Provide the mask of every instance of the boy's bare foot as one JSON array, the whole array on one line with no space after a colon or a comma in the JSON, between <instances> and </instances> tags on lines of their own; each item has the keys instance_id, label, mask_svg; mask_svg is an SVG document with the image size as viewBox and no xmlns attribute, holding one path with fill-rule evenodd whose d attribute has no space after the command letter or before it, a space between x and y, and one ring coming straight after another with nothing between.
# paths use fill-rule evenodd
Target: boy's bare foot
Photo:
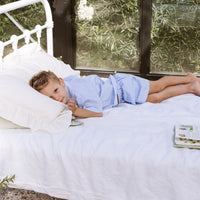
<instances>
[{"instance_id":1,"label":"boy's bare foot","mask_svg":"<svg viewBox=\"0 0 200 200\"><path fill-rule=\"evenodd\" d=\"M200 79L197 77L195 77L197 76L192 73L188 73L187 76L189 80L189 82L192 82L199 79L200 82Z\"/></svg>"},{"instance_id":2,"label":"boy's bare foot","mask_svg":"<svg viewBox=\"0 0 200 200\"><path fill-rule=\"evenodd\" d=\"M191 92L199 96L200 96L200 82L197 80L194 81L190 84L191 88Z\"/></svg>"}]
</instances>

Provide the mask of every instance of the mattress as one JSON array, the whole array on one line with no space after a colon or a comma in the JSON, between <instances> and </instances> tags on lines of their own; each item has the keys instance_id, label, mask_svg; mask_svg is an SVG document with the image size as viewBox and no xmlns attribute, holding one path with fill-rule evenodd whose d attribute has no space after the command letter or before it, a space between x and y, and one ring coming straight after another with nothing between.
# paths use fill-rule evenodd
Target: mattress
<instances>
[{"instance_id":1,"label":"mattress","mask_svg":"<svg viewBox=\"0 0 200 200\"><path fill-rule=\"evenodd\" d=\"M186 94L180 96L174 97L157 104L149 103L149 102L139 105L120 104L116 107L111 109L105 110L103 118L97 118L79 119L84 125L70 127L66 132L61 132L57 134L51 134L43 132L34 133L27 129L14 129L0 130L0 179L8 175L15 174L16 178L10 186L14 188L28 189L58 197L70 200L135 200L160 199L165 200L174 199L189 200L187 199L199 200L200 194L199 186L200 182L200 151L195 149L181 148L177 148L173 146L174 127L175 123L192 124L199 124L200 112L200 97L190 94Z\"/></svg>"}]
</instances>

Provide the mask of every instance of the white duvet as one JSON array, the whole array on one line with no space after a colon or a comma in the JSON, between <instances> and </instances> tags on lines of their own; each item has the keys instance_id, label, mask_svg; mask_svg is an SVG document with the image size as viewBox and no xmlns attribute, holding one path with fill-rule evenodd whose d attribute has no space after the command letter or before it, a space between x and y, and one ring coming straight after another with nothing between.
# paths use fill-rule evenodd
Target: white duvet
<instances>
[{"instance_id":1,"label":"white duvet","mask_svg":"<svg viewBox=\"0 0 200 200\"><path fill-rule=\"evenodd\" d=\"M117 107L112 109L106 110L103 118L99 118L81 119L85 123L82 126L70 127L66 133L55 134L39 133L31 133L28 129L18 130L0 130L0 179L8 175L16 174L16 178L12 187L34 190L38 192L46 193L52 196L63 198L70 200L189 200L200 200L200 151L195 149L179 148L173 147L174 124L178 123L191 124L200 124L200 97L191 94L187 94L169 99L159 104L146 103L141 105L134 106L126 104L121 104Z\"/></svg>"}]
</instances>

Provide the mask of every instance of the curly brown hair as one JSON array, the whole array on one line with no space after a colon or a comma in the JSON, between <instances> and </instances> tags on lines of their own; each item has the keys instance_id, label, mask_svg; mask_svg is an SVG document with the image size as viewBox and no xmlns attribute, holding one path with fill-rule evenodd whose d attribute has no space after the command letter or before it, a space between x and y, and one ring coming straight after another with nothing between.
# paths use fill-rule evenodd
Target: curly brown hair
<instances>
[{"instance_id":1,"label":"curly brown hair","mask_svg":"<svg viewBox=\"0 0 200 200\"><path fill-rule=\"evenodd\" d=\"M48 85L49 81L49 80L58 81L59 83L59 78L51 71L42 71L32 77L29 82L29 85L35 89L35 90L39 91L43 89L44 87Z\"/></svg>"}]
</instances>

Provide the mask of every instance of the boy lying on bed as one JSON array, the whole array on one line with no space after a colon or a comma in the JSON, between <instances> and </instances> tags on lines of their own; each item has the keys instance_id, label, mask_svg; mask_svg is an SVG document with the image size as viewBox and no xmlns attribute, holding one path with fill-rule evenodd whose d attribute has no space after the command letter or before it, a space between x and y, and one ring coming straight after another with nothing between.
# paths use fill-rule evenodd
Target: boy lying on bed
<instances>
[{"instance_id":1,"label":"boy lying on bed","mask_svg":"<svg viewBox=\"0 0 200 200\"><path fill-rule=\"evenodd\" d=\"M57 77L52 71L43 71L32 77L29 83L32 87L41 93L53 99L68 105L69 110L71 110L74 116L85 118L90 117L103 117L103 110L109 108L116 106L117 104L125 102L131 104L140 104L146 102L158 103L171 97L183 94L190 93L200 96L200 79L190 73L185 76L166 76L156 81L152 81L132 75L120 73L114 75L110 75L108 79L104 81L96 75L91 75L83 77L69 76L63 79Z\"/></svg>"}]
</instances>

